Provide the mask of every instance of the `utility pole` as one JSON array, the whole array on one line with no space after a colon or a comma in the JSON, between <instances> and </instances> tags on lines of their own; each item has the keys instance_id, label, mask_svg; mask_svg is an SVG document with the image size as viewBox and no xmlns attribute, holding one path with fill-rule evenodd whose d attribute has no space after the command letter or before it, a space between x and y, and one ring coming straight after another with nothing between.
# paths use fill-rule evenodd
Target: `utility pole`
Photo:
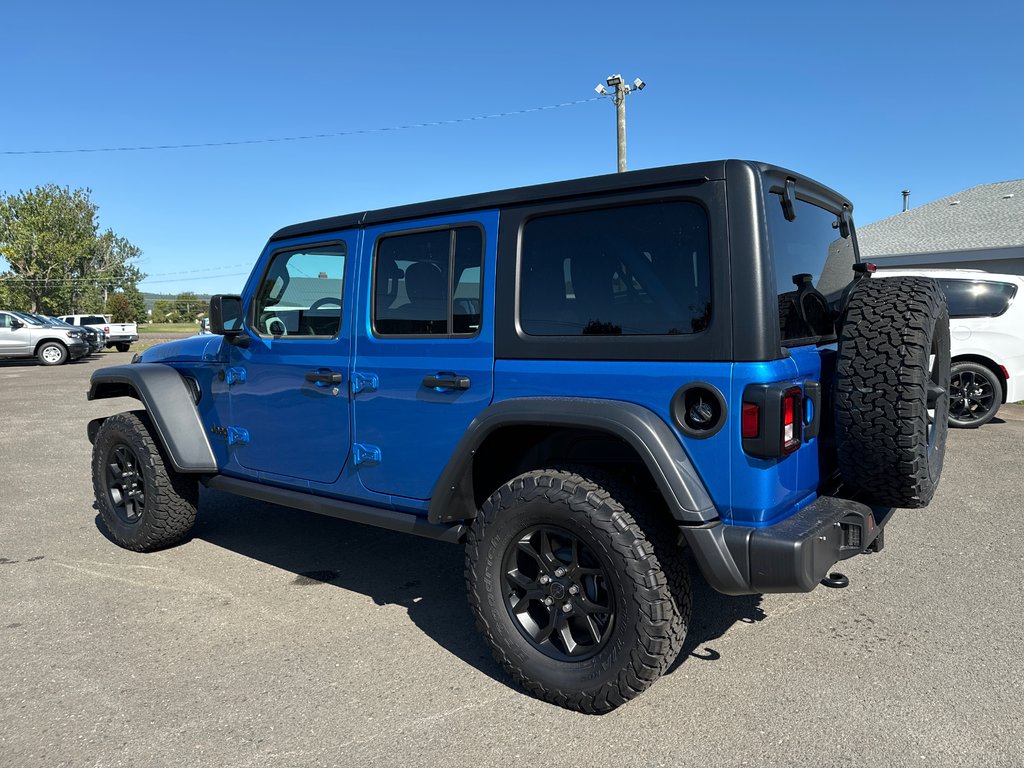
<instances>
[{"instance_id":1,"label":"utility pole","mask_svg":"<svg viewBox=\"0 0 1024 768\"><path fill-rule=\"evenodd\" d=\"M626 97L632 92L643 90L647 84L639 78L635 78L632 85L625 83L620 73L609 76L606 80L607 86L614 90L610 91L600 82L594 89L600 95L610 95L616 107L617 133L617 169L620 173L626 171L626 129L625 106Z\"/></svg>"}]
</instances>

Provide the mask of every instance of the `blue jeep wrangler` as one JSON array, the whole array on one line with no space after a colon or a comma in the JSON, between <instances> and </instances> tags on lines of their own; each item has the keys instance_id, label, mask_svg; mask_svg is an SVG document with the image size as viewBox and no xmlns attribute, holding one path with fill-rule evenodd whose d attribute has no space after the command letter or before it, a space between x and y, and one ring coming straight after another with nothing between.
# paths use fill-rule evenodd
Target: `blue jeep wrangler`
<instances>
[{"instance_id":1,"label":"blue jeep wrangler","mask_svg":"<svg viewBox=\"0 0 1024 768\"><path fill-rule=\"evenodd\" d=\"M934 281L918 278L875 280L859 256L849 200L808 178L767 164L732 160L651 169L353 214L285 227L271 237L241 295L215 295L210 304L211 334L163 344L93 374L89 399L132 396L145 408L90 422L95 495L102 520L119 545L143 552L183 541L194 524L199 484L256 499L465 545L468 595L481 632L508 673L536 697L583 712L604 713L640 693L666 670L682 647L692 603L686 549L709 584L725 594L809 591L821 582L842 587L846 578L830 569L840 560L878 549L893 508L927 506L940 478L948 418L949 342L946 299Z\"/></svg>"}]
</instances>

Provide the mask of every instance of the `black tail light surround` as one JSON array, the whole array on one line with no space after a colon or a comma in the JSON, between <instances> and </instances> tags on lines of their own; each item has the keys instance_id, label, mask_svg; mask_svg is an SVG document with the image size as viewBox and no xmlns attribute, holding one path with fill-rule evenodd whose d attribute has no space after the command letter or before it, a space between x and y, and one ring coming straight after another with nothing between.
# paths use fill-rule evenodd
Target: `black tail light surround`
<instances>
[{"instance_id":1,"label":"black tail light surround","mask_svg":"<svg viewBox=\"0 0 1024 768\"><path fill-rule=\"evenodd\" d=\"M762 458L781 458L798 450L805 440L813 436L805 434L806 409L804 388L791 382L779 382L764 384L751 384L744 388L741 424L742 446L745 453ZM820 398L815 395L820 391L812 386L807 393L812 413L811 425L816 436Z\"/></svg>"}]
</instances>

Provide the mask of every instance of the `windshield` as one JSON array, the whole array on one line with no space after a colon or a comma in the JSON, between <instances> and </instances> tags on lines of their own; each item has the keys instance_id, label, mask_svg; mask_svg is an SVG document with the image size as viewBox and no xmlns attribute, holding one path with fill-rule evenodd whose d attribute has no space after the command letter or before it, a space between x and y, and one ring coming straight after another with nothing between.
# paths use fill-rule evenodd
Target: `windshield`
<instances>
[{"instance_id":1,"label":"windshield","mask_svg":"<svg viewBox=\"0 0 1024 768\"><path fill-rule=\"evenodd\" d=\"M835 322L844 291L854 278L853 266L857 261L851 233L841 236L838 216L829 210L799 199L794 202L795 219L786 220L780 194L769 193L766 200L768 232L776 280L780 330L783 344L826 343L835 340Z\"/></svg>"},{"instance_id":2,"label":"windshield","mask_svg":"<svg viewBox=\"0 0 1024 768\"><path fill-rule=\"evenodd\" d=\"M41 326L45 324L35 317L29 314L16 311L11 312L29 324L35 326Z\"/></svg>"}]
</instances>

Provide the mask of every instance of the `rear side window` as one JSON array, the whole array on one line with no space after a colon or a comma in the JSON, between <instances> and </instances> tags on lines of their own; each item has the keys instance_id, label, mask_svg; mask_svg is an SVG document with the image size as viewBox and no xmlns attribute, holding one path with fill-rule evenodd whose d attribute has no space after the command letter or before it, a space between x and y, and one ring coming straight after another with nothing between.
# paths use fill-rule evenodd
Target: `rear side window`
<instances>
[{"instance_id":1,"label":"rear side window","mask_svg":"<svg viewBox=\"0 0 1024 768\"><path fill-rule=\"evenodd\" d=\"M465 336L477 334L481 327L483 231L475 225L384 236L378 242L374 274L374 298L373 323L375 332L381 336Z\"/></svg>"},{"instance_id":2,"label":"rear side window","mask_svg":"<svg viewBox=\"0 0 1024 768\"><path fill-rule=\"evenodd\" d=\"M797 198L794 203L795 219L786 220L780 194L768 194L766 198L767 226L776 281L780 332L783 344L811 343L832 340L835 336L833 314L838 310L844 291L854 277L853 266L856 262L852 238L840 236L837 214Z\"/></svg>"},{"instance_id":3,"label":"rear side window","mask_svg":"<svg viewBox=\"0 0 1024 768\"><path fill-rule=\"evenodd\" d=\"M536 336L562 336L585 335L603 336L696 334L709 326L711 315L710 249L707 214L702 206L693 202L671 201L541 216L528 220L521 234L519 320L523 333Z\"/></svg>"},{"instance_id":4,"label":"rear side window","mask_svg":"<svg viewBox=\"0 0 1024 768\"><path fill-rule=\"evenodd\" d=\"M951 318L986 317L997 317L1007 310L1017 291L1017 287L1010 283L978 280L940 279L939 282L946 296Z\"/></svg>"},{"instance_id":5,"label":"rear side window","mask_svg":"<svg viewBox=\"0 0 1024 768\"><path fill-rule=\"evenodd\" d=\"M102 325L106 324L105 318L101 316L83 316L79 322L80 325Z\"/></svg>"}]
</instances>

